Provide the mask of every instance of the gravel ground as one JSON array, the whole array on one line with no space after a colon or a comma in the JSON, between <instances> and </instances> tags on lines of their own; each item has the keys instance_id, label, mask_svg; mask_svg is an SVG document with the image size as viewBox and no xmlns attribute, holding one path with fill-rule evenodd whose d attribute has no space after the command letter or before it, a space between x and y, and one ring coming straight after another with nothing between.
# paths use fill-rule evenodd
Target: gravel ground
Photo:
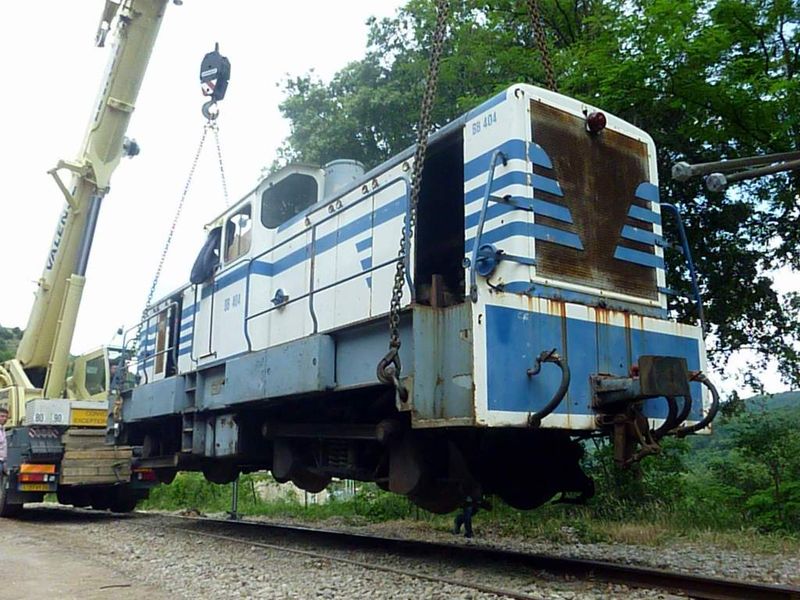
<instances>
[{"instance_id":1,"label":"gravel ground","mask_svg":"<svg viewBox=\"0 0 800 600\"><path fill-rule=\"evenodd\" d=\"M361 526L349 525L338 519L330 519L322 523L304 523L289 520L263 519L255 517L249 519L273 522L280 522L361 533L370 533L390 537L429 540L438 542L474 544L496 548L561 556L569 558L581 558L619 563L745 581L787 585L800 587L800 554L764 554L742 551L735 551L687 542L678 542L656 546L598 543L556 543L504 536L482 529L476 523L476 537L469 540L432 528L424 522L409 521L368 524Z\"/></svg>"},{"instance_id":2,"label":"gravel ground","mask_svg":"<svg viewBox=\"0 0 800 600\"><path fill-rule=\"evenodd\" d=\"M53 540L91 541L91 550L97 562L132 578L157 588L175 598L256 598L281 599L296 598L335 599L354 598L419 600L424 599L497 599L505 596L475 591L462 586L431 582L404 575L383 572L330 559L302 556L282 550L266 549L252 545L202 537L173 528L176 520L161 516L119 519L109 518L58 518L58 510L55 515L42 520L32 519L28 525L52 536ZM559 600L581 600L613 598L651 599L673 597L660 592L630 589L623 586L564 579L542 573L522 575L513 571L499 572L496 567L458 567L445 557L423 560L377 553L313 548L319 553L419 573L450 577L458 581L472 580L501 589L522 591L536 598ZM269 543L305 549L296 542L273 540Z\"/></svg>"},{"instance_id":3,"label":"gravel ground","mask_svg":"<svg viewBox=\"0 0 800 600\"><path fill-rule=\"evenodd\" d=\"M90 560L174 598L290 598L451 599L485 599L506 597L445 583L427 581L407 575L383 572L364 566L341 563L341 559L380 566L409 573L448 577L453 582L474 582L501 590L514 590L541 599L570 600L617 598L650 599L675 597L661 592L514 570L471 564L461 564L446 556L424 559L367 551L312 547L309 542L283 540L246 528L232 534L226 526L219 532L246 538L251 535L262 542L327 555L323 558L200 536L178 528L195 526L163 515L123 518L45 508L31 511L34 516L24 522L30 531L89 555ZM410 521L354 526L337 519L314 526L396 537L481 545L525 551L604 560L753 581L800 585L800 560L798 556L756 554L711 548L685 543L652 547L625 545L565 543L558 544L503 537L476 527L477 538L468 541L434 529L424 522ZM201 531L212 531L207 524L203 524Z\"/></svg>"}]
</instances>

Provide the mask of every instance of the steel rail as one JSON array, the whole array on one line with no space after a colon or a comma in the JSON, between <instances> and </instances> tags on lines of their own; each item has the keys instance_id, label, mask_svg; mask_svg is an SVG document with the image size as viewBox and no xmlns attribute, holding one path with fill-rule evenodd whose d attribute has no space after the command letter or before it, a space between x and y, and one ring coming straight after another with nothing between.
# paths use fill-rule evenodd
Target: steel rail
<instances>
[{"instance_id":1,"label":"steel rail","mask_svg":"<svg viewBox=\"0 0 800 600\"><path fill-rule=\"evenodd\" d=\"M394 538L298 526L259 522L173 515L158 515L189 521L279 533L282 541L291 536L300 541L332 543L362 549L372 549L418 557L445 557L452 559L469 560L481 565L494 564L524 567L529 569L640 588L659 589L700 599L719 600L757 599L772 600L800 600L800 588L781 585L747 582L602 561L570 558L477 546ZM526 600L532 596L520 592L502 589L471 582L438 577L302 550L183 527L174 527L188 533L317 557L431 581L440 582Z\"/></svg>"},{"instance_id":2,"label":"steel rail","mask_svg":"<svg viewBox=\"0 0 800 600\"><path fill-rule=\"evenodd\" d=\"M182 527L174 528L195 535L242 544L249 546L273 550L355 566L370 570L383 572L405 577L409 577L426 581L438 583L445 583L451 585L512 598L516 600L536 600L541 596L533 596L520 592L486 585L475 582L471 582L413 572L377 564L345 558L319 552L304 550L229 536L193 530ZM229 524L237 521L224 521Z\"/></svg>"}]
</instances>

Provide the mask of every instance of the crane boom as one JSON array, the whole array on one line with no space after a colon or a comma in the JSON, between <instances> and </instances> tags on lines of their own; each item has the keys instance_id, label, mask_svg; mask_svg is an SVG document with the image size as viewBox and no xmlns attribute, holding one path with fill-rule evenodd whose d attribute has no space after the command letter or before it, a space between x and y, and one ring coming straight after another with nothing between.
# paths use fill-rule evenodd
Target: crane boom
<instances>
[{"instance_id":1,"label":"crane boom","mask_svg":"<svg viewBox=\"0 0 800 600\"><path fill-rule=\"evenodd\" d=\"M132 446L112 446L105 444L112 355L118 350L106 347L74 358L71 379L66 378L72 340L85 281L85 276L101 204L109 190L110 178L122 157L138 154L138 146L125 135L167 5L170 0L105 0L96 43L101 47L115 25L110 56L78 157L73 161L60 160L50 172L66 200L46 260L29 320L15 358L0 365L0 407L10 410L5 469L0 471L0 518L17 516L26 502L41 502L46 494L55 494L60 503L128 512L154 485L146 470L139 469ZM27 474L37 473L42 483L31 484Z\"/></svg>"},{"instance_id":2,"label":"crane boom","mask_svg":"<svg viewBox=\"0 0 800 600\"><path fill-rule=\"evenodd\" d=\"M37 289L34 304L16 357L33 385L41 389L45 398L61 397L64 391L68 358L85 280L85 274L101 203L109 188L110 178L123 155L136 153L135 144L127 143L125 134L159 29L168 0L107 0L98 32L98 45L102 45L116 13L116 33L106 72L101 84L94 110L77 161L59 161L51 173L66 199ZM67 187L59 174L64 171L71 172L71 183Z\"/></svg>"}]
</instances>

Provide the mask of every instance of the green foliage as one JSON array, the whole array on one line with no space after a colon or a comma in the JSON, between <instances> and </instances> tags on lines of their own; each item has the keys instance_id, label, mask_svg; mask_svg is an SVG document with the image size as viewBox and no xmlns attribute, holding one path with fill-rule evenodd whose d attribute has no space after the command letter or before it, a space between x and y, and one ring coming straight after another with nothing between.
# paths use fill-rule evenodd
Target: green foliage
<instances>
[{"instance_id":1,"label":"green foliage","mask_svg":"<svg viewBox=\"0 0 800 600\"><path fill-rule=\"evenodd\" d=\"M725 365L732 351L754 349L761 365L776 357L785 380L800 385L800 293L781 297L773 289L769 271L784 266L800 268L800 171L757 180L724 194L707 194L700 183L676 184L668 176L675 161L701 162L756 154L799 150L800 142L800 26L800 4L789 0L543 0L543 16L561 91L620 116L651 133L657 145L662 199L678 204L684 216L706 303L706 314L716 341L711 348L716 365ZM411 0L393 18L371 21L366 56L342 69L327 84L311 74L289 78L281 110L292 126L279 160L297 159L321 163L337 158L356 158L372 166L412 144L426 72L434 16L433 3ZM467 0L453 4L433 120L439 126L514 82L544 81L524 3L501 0L489 3ZM671 287L690 295L683 256L671 250L667 253ZM685 316L694 315L694 304L678 296L673 307ZM666 220L666 232L674 231L674 224Z\"/></svg>"},{"instance_id":2,"label":"green foliage","mask_svg":"<svg viewBox=\"0 0 800 600\"><path fill-rule=\"evenodd\" d=\"M140 508L149 509L177 510L191 508L207 511L220 511L229 510L231 501L230 486L217 485L207 482L200 473L179 473L171 484L157 486L150 493L149 498L140 504Z\"/></svg>"},{"instance_id":3,"label":"green foliage","mask_svg":"<svg viewBox=\"0 0 800 600\"><path fill-rule=\"evenodd\" d=\"M614 463L612 445L606 441L600 443L593 448L589 447L586 456L584 468L595 479L596 495L590 504L595 514L606 518L623 519L629 518L633 514L661 511L683 500L686 494L686 461L689 450L688 441L668 438L661 441L662 450L659 455L646 457L639 463L623 470Z\"/></svg>"},{"instance_id":4,"label":"green foliage","mask_svg":"<svg viewBox=\"0 0 800 600\"><path fill-rule=\"evenodd\" d=\"M800 173L756 180L724 195L705 193L701 182L678 184L668 180L670 166L676 161L701 162L764 153L797 150L800 145L800 121L794 108L800 100L797 72L800 65L800 4L782 1L708 0L641 0L590 16L593 32L569 50L578 68L566 74L569 92L592 100L649 131L657 143L662 196L680 205L704 289L707 313L718 341L712 348L717 364L724 364L731 352L744 348L756 350L763 357L779 357L781 371L789 382L800 383L795 342L800 334L796 297L779 298L766 271L785 264L797 268ZM668 255L672 268L670 285L687 293L686 279L679 279L683 257ZM676 305L684 313L692 312L689 302Z\"/></svg>"},{"instance_id":5,"label":"green foliage","mask_svg":"<svg viewBox=\"0 0 800 600\"><path fill-rule=\"evenodd\" d=\"M776 408L760 403L747 402L745 411L721 421L713 436L696 445L691 471L687 479L687 496L683 503L693 518L702 520L712 526L733 526L747 524L765 531L800 531L800 423L800 406Z\"/></svg>"},{"instance_id":6,"label":"green foliage","mask_svg":"<svg viewBox=\"0 0 800 600\"><path fill-rule=\"evenodd\" d=\"M6 328L0 325L0 363L14 358L18 344L22 337L22 331L18 328Z\"/></svg>"},{"instance_id":7,"label":"green foliage","mask_svg":"<svg viewBox=\"0 0 800 600\"><path fill-rule=\"evenodd\" d=\"M648 457L632 468L620 470L613 463L613 448L607 443L588 449L585 467L595 479L597 491L589 506L592 518L626 521L649 520L664 520L678 527L733 529L749 526L764 531L800 532L800 404L789 404L798 394L786 394L776 399L757 399L745 401L740 412L719 422L712 436L699 436L686 440L664 439L661 454Z\"/></svg>"},{"instance_id":8,"label":"green foliage","mask_svg":"<svg viewBox=\"0 0 800 600\"><path fill-rule=\"evenodd\" d=\"M359 484L354 496L342 498L335 481L329 488L330 494L327 501L321 504L301 502L287 492L283 497L269 501L261 500L255 488L261 482L275 482L268 474L250 474L241 476L239 487L239 511L244 514L310 519L315 520L335 517L376 522L410 517L415 510L406 498L383 491L373 484ZM209 483L200 473L179 473L171 484L158 486L152 490L148 499L140 503L139 507L146 510L172 510L195 509L205 513L230 511L232 504L232 486Z\"/></svg>"},{"instance_id":9,"label":"green foliage","mask_svg":"<svg viewBox=\"0 0 800 600\"><path fill-rule=\"evenodd\" d=\"M373 521L383 521L406 518L411 516L413 511L412 504L404 497L384 491L374 485L360 485L351 501L357 514Z\"/></svg>"}]
</instances>

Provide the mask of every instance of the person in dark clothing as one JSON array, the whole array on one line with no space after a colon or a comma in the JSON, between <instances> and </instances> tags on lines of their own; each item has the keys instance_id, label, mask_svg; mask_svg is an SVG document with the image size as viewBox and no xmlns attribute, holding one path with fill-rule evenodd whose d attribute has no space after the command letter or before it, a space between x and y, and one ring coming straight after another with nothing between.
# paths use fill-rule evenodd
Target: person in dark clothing
<instances>
[{"instance_id":1,"label":"person in dark clothing","mask_svg":"<svg viewBox=\"0 0 800 600\"><path fill-rule=\"evenodd\" d=\"M492 509L490 503L486 500L480 498L474 501L471 496L467 496L461 512L455 517L454 530L454 535L459 535L461 531L461 527L464 526L464 536L467 538L473 538L472 519L477 512L482 508L486 510Z\"/></svg>"}]
</instances>

